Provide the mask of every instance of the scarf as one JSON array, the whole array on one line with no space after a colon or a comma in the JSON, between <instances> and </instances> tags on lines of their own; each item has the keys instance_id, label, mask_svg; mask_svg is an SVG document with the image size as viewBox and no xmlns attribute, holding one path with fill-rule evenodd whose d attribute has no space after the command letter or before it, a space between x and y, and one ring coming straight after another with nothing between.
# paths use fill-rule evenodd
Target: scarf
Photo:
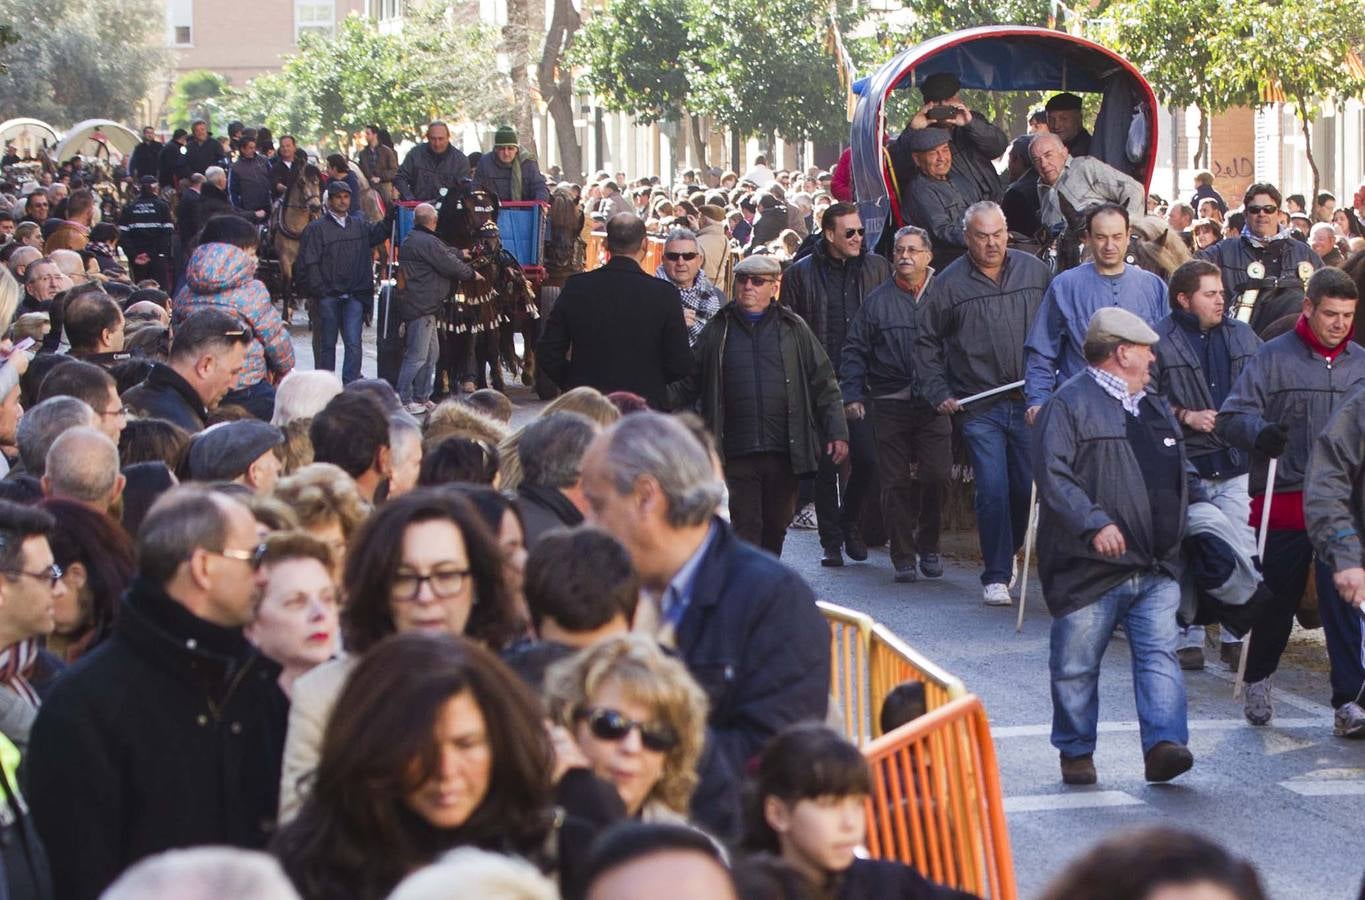
<instances>
[{"instance_id":1,"label":"scarf","mask_svg":"<svg viewBox=\"0 0 1365 900\"><path fill-rule=\"evenodd\" d=\"M106 242L91 241L87 246L86 250L93 255L107 257L111 259L116 259L114 249Z\"/></svg>"},{"instance_id":2,"label":"scarf","mask_svg":"<svg viewBox=\"0 0 1365 900\"><path fill-rule=\"evenodd\" d=\"M521 201L523 186L523 163L533 158L526 149L519 149L516 157L510 167L510 195L513 201Z\"/></svg>"},{"instance_id":3,"label":"scarf","mask_svg":"<svg viewBox=\"0 0 1365 900\"><path fill-rule=\"evenodd\" d=\"M1330 348L1325 347L1316 337L1309 326L1307 316L1301 314L1295 325L1295 332L1298 336L1311 351L1323 357L1329 362L1335 361L1338 356L1345 351L1347 345L1354 335L1354 326L1348 333L1344 339L1334 347Z\"/></svg>"},{"instance_id":4,"label":"scarf","mask_svg":"<svg viewBox=\"0 0 1365 900\"><path fill-rule=\"evenodd\" d=\"M1293 239L1289 228L1285 228L1269 238L1261 238L1253 234L1247 224L1244 224L1241 231L1241 236L1245 239L1255 248L1262 249L1274 240Z\"/></svg>"},{"instance_id":5,"label":"scarf","mask_svg":"<svg viewBox=\"0 0 1365 900\"><path fill-rule=\"evenodd\" d=\"M32 673L39 651L37 639L28 639L0 650L0 683L36 709L39 705L39 697L26 678Z\"/></svg>"},{"instance_id":6,"label":"scarf","mask_svg":"<svg viewBox=\"0 0 1365 900\"><path fill-rule=\"evenodd\" d=\"M696 315L695 321L688 329L689 347L695 344L706 324L720 309L724 302L724 296L700 269L691 287L678 288L683 307L692 310ZM656 270L655 276L665 281L669 280L662 263Z\"/></svg>"}]
</instances>

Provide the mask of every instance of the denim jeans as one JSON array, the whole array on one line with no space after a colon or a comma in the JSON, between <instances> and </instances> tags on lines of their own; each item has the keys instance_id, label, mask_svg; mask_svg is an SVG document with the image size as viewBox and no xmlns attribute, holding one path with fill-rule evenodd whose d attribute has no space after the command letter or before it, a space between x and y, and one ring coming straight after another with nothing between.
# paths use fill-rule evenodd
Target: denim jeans
<instances>
[{"instance_id":1,"label":"denim jeans","mask_svg":"<svg viewBox=\"0 0 1365 900\"><path fill-rule=\"evenodd\" d=\"M1161 741L1169 741L1184 745L1188 742L1186 688L1175 652L1178 633L1176 617L1181 595L1179 583L1163 575L1139 572L1101 596L1096 602L1054 620L1051 629L1050 672L1053 707L1052 744L1067 756L1082 756L1095 750L1099 708L1098 680L1101 661L1117 623L1123 623L1130 648L1137 713L1144 754Z\"/></svg>"},{"instance_id":2,"label":"denim jeans","mask_svg":"<svg viewBox=\"0 0 1365 900\"><path fill-rule=\"evenodd\" d=\"M1232 478L1220 479L1201 478L1200 482L1211 503L1235 526L1238 534L1241 538L1242 550L1249 555L1254 555L1256 551L1255 535L1249 522L1250 510L1248 491L1248 474L1243 474ZM1200 624L1181 629L1180 647L1202 647L1205 639L1205 627ZM1221 643L1240 643L1238 639L1224 628L1220 628Z\"/></svg>"},{"instance_id":3,"label":"denim jeans","mask_svg":"<svg viewBox=\"0 0 1365 900\"><path fill-rule=\"evenodd\" d=\"M1025 406L1023 400L1004 400L966 418L962 426L962 436L966 444L973 472L975 491L975 515L984 565L981 581L982 585L1007 584L1010 580L1013 557L1021 546L1026 533L1032 480L1029 461L1031 435L1025 421Z\"/></svg>"},{"instance_id":4,"label":"denim jeans","mask_svg":"<svg viewBox=\"0 0 1365 900\"><path fill-rule=\"evenodd\" d=\"M411 320L405 323L406 332L403 357L397 380L397 390L402 403L424 402L430 399L433 389L440 347L436 316L430 315Z\"/></svg>"},{"instance_id":5,"label":"denim jeans","mask_svg":"<svg viewBox=\"0 0 1365 900\"><path fill-rule=\"evenodd\" d=\"M365 313L368 305L368 298L358 294L325 295L318 302L320 314L320 337L317 356L315 363L317 369L336 371L336 344L339 332L345 353L342 374L343 383L349 383L361 377L362 349L362 333Z\"/></svg>"}]
</instances>

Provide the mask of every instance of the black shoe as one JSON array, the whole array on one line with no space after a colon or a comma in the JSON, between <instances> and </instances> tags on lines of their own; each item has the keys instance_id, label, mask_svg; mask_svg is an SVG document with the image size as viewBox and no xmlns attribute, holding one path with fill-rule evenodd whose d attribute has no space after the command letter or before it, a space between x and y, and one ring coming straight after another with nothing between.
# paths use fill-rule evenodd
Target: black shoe
<instances>
[{"instance_id":1,"label":"black shoe","mask_svg":"<svg viewBox=\"0 0 1365 900\"><path fill-rule=\"evenodd\" d=\"M1074 757L1060 754L1060 765L1063 782L1068 785L1094 785L1097 781L1097 774L1093 759L1093 753Z\"/></svg>"},{"instance_id":2,"label":"black shoe","mask_svg":"<svg viewBox=\"0 0 1365 900\"><path fill-rule=\"evenodd\" d=\"M1185 746L1169 741L1163 741L1154 746L1145 755L1145 779L1150 782L1167 782L1192 768L1194 759L1190 750Z\"/></svg>"},{"instance_id":3,"label":"black shoe","mask_svg":"<svg viewBox=\"0 0 1365 900\"><path fill-rule=\"evenodd\" d=\"M1193 671L1202 670L1206 667L1203 647L1184 647L1177 650L1177 656L1181 670Z\"/></svg>"},{"instance_id":4,"label":"black shoe","mask_svg":"<svg viewBox=\"0 0 1365 900\"><path fill-rule=\"evenodd\" d=\"M935 579L943 577L943 568L939 554L935 553L925 553L920 556L919 565L919 570L924 577L930 579Z\"/></svg>"},{"instance_id":5,"label":"black shoe","mask_svg":"<svg viewBox=\"0 0 1365 900\"><path fill-rule=\"evenodd\" d=\"M855 561L865 561L868 557L868 549L857 528L845 530L844 548L851 559Z\"/></svg>"},{"instance_id":6,"label":"black shoe","mask_svg":"<svg viewBox=\"0 0 1365 900\"><path fill-rule=\"evenodd\" d=\"M840 547L836 546L823 547L823 552L821 560L821 565L825 567L843 567L844 561Z\"/></svg>"},{"instance_id":7,"label":"black shoe","mask_svg":"<svg viewBox=\"0 0 1365 900\"><path fill-rule=\"evenodd\" d=\"M1227 666L1230 671L1237 671L1240 664L1240 659L1243 647L1243 641L1220 643L1220 659Z\"/></svg>"}]
</instances>

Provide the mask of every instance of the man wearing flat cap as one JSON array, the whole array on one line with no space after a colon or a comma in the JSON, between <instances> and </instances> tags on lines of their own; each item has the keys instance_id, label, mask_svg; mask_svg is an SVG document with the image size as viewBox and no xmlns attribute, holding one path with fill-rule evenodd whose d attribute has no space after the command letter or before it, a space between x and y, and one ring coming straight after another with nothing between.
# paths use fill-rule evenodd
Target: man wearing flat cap
<instances>
[{"instance_id":1,"label":"man wearing flat cap","mask_svg":"<svg viewBox=\"0 0 1365 900\"><path fill-rule=\"evenodd\" d=\"M1191 768L1185 687L1177 656L1182 539L1188 504L1206 497L1187 459L1182 430L1164 399L1146 392L1159 335L1138 316L1118 307L1097 310L1088 325L1083 349L1087 367L1067 381L1043 406L1033 433L1033 468L1040 506L1038 533L1039 573L1047 606L1052 615L1050 669L1053 707L1052 744L1059 749L1063 782L1074 785L1094 784L1097 779L1093 758L1098 727L1098 679L1101 659L1117 624L1123 623L1134 660L1134 686L1147 781L1166 782Z\"/></svg>"},{"instance_id":2,"label":"man wearing flat cap","mask_svg":"<svg viewBox=\"0 0 1365 900\"><path fill-rule=\"evenodd\" d=\"M286 439L279 428L257 419L244 419L219 423L196 435L190 443L188 451L188 473L191 480L207 482L235 482L249 487L256 494L267 495L273 490L282 468L281 462L275 451Z\"/></svg>"},{"instance_id":3,"label":"man wearing flat cap","mask_svg":"<svg viewBox=\"0 0 1365 900\"><path fill-rule=\"evenodd\" d=\"M1001 201L1005 187L992 162L1006 151L1010 140L1005 132L990 122L982 115L969 109L959 95L960 85L958 78L950 73L936 73L926 77L920 85L924 103L889 149L902 194L916 170L911 139L916 132L941 130L949 136L952 172L966 206L981 200ZM928 227L922 222L915 222L922 227Z\"/></svg>"},{"instance_id":4,"label":"man wearing flat cap","mask_svg":"<svg viewBox=\"0 0 1365 900\"><path fill-rule=\"evenodd\" d=\"M953 172L953 153L949 135L941 128L924 128L912 131L906 144L911 152L916 172L903 189L902 209L908 217L930 234L933 253L933 267L940 270L966 252L966 241L963 225L963 215L970 204L966 198L968 186L960 175Z\"/></svg>"},{"instance_id":5,"label":"man wearing flat cap","mask_svg":"<svg viewBox=\"0 0 1365 900\"><path fill-rule=\"evenodd\" d=\"M1090 155L1092 135L1083 125L1083 101L1078 95L1068 92L1062 92L1050 98L1044 106L1049 132L1061 138L1072 156L1086 156Z\"/></svg>"},{"instance_id":6,"label":"man wearing flat cap","mask_svg":"<svg viewBox=\"0 0 1365 900\"><path fill-rule=\"evenodd\" d=\"M780 556L787 527L794 515L800 476L817 473L821 457L828 454L836 466L848 455L848 433L839 386L824 347L800 316L776 300L782 269L775 257L760 254L744 258L735 268L735 299L716 314L702 331L693 350L693 371L668 387L668 402L672 409L687 408L700 401L700 413L713 434L724 465L732 524L740 537Z\"/></svg>"}]
</instances>

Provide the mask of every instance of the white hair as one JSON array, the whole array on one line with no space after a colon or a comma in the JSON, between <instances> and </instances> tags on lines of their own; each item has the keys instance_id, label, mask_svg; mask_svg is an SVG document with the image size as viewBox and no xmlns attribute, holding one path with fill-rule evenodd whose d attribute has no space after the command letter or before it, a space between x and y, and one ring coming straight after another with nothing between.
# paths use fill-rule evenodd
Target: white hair
<instances>
[{"instance_id":1,"label":"white hair","mask_svg":"<svg viewBox=\"0 0 1365 900\"><path fill-rule=\"evenodd\" d=\"M100 900L237 900L250 897L254 900L299 900L299 896L274 858L262 852L226 847L202 847L191 849L169 851L146 858L129 869L101 895Z\"/></svg>"},{"instance_id":2,"label":"white hair","mask_svg":"<svg viewBox=\"0 0 1365 900\"><path fill-rule=\"evenodd\" d=\"M477 897L481 900L558 900L560 895L554 884L524 860L466 846L451 852L436 863L419 870L405 878L386 900L454 900L465 897Z\"/></svg>"},{"instance_id":3,"label":"white hair","mask_svg":"<svg viewBox=\"0 0 1365 900\"><path fill-rule=\"evenodd\" d=\"M204 173L206 180L215 184L219 185L220 180L226 181L227 173L222 167L216 166L209 166Z\"/></svg>"},{"instance_id":4,"label":"white hair","mask_svg":"<svg viewBox=\"0 0 1365 900\"><path fill-rule=\"evenodd\" d=\"M326 370L305 370L295 369L285 376L277 388L274 411L271 424L281 427L295 420L312 418L325 407L330 400L342 391L342 383L334 372Z\"/></svg>"},{"instance_id":5,"label":"white hair","mask_svg":"<svg viewBox=\"0 0 1365 900\"><path fill-rule=\"evenodd\" d=\"M1336 232L1335 226L1330 223L1324 222L1320 222L1313 225L1310 230L1310 237L1325 232L1331 232L1335 240Z\"/></svg>"}]
</instances>

